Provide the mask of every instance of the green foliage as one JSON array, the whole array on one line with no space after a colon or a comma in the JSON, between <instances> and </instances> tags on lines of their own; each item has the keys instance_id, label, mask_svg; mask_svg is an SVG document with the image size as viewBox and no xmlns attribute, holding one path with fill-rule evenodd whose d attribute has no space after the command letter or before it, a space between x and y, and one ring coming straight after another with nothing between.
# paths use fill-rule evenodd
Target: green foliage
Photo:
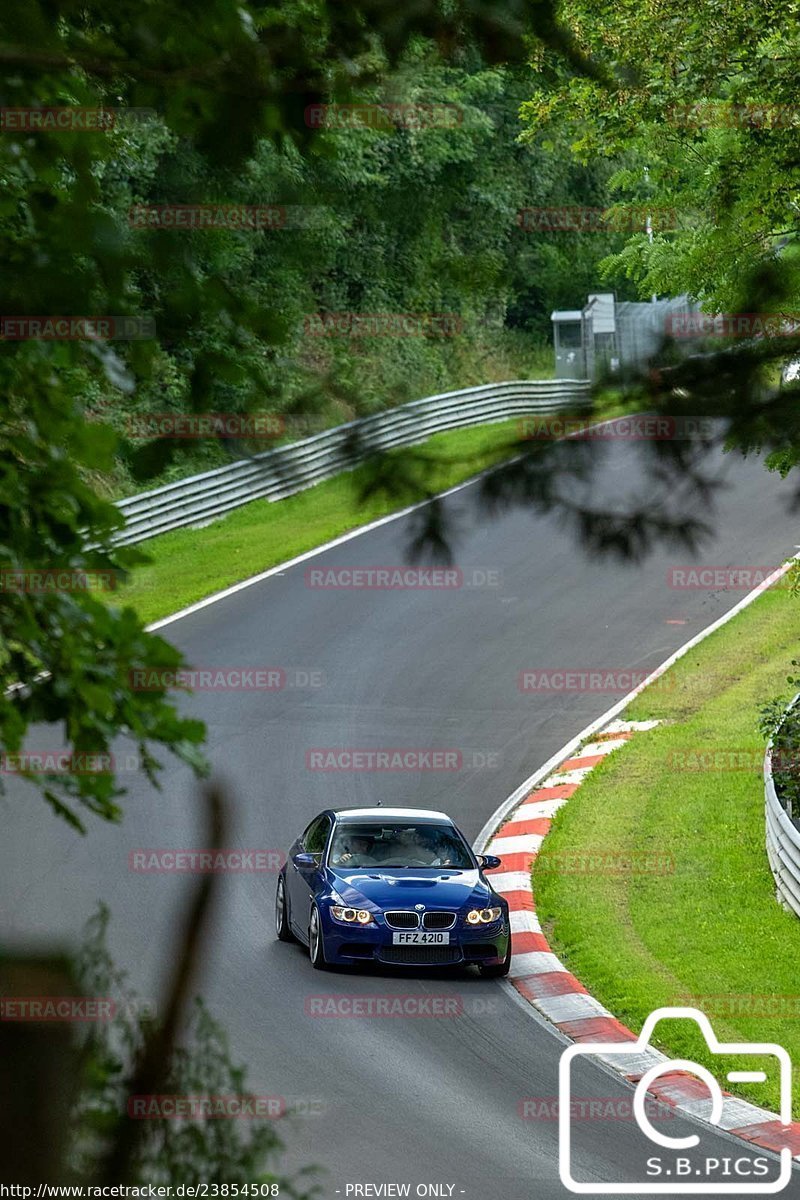
<instances>
[{"instance_id":1,"label":"green foliage","mask_svg":"<svg viewBox=\"0 0 800 1200\"><path fill-rule=\"evenodd\" d=\"M103 173L108 208L123 225L131 205L191 199L280 205L286 213L285 227L262 232L137 230L129 240L144 262L136 277L141 300L155 315L160 344L132 394L108 385L88 410L92 419L110 422L121 436L112 479L114 493L131 492L262 449L264 443L156 439L143 444L130 436L131 421L148 412L271 410L324 427L438 391L491 380L493 358L507 360L506 375L525 375L530 343L550 340L550 309L570 303L597 282L597 263L621 237L529 233L519 228L518 209L529 205L604 201L604 172L577 167L565 151L518 144L518 110L528 87L523 72L473 62L445 67L432 47L419 41L409 48L394 73L365 90L360 99L367 104L448 105L460 120L451 128L322 130L307 153L261 139L239 173L214 171L195 150L164 136L157 123L125 154L126 174L115 157ZM309 336L304 323L310 313L455 313L464 327L456 336L391 337ZM175 266L162 260L166 245L180 247L193 269L193 286L226 287L225 307L217 312L218 294L192 320L162 311ZM250 313L231 312L226 293L251 301ZM203 374L202 405L196 394L198 370ZM243 333L243 322L256 314L259 322Z\"/></svg>"},{"instance_id":2,"label":"green foliage","mask_svg":"<svg viewBox=\"0 0 800 1200\"><path fill-rule=\"evenodd\" d=\"M759 729L764 737L772 740L772 773L776 792L791 818L800 818L800 714L795 706L787 709L785 700L776 698L764 703L759 710ZM789 676L786 681L796 688L800 685L800 678ZM795 668L800 667L800 661L793 659L791 665Z\"/></svg>"},{"instance_id":3,"label":"green foliage","mask_svg":"<svg viewBox=\"0 0 800 1200\"><path fill-rule=\"evenodd\" d=\"M564 153L517 144L517 110L525 94L523 62L532 38L578 65L573 40L556 26L552 3L488 5L431 0L395 11L370 0L344 5L315 0L249 6L233 0L207 0L198 8L177 3L100 5L9 0L0 14L3 109L113 109L114 122L102 129L4 129L0 145L0 250L7 316L144 317L153 327L138 339L0 339L0 570L104 571L122 580L142 556L113 545L119 518L106 497L225 460L262 446L133 437L130 420L146 412L276 412L328 424L477 377L488 357L510 356L505 324L541 335L570 250L548 247L543 261L515 221L518 208L552 192L580 201L588 178L593 195L602 188L602 176L564 167ZM0 615L0 745L13 753L34 724L56 731L39 735L81 754L106 755L117 732L132 739L153 782L158 778L158 747L172 751L201 772L202 726L178 718L166 691L132 691L131 670L178 666L180 656L160 639L147 635L132 611L99 604L90 592L6 593ZM304 333L304 316L338 311L458 313L465 329L458 338L313 338ZM453 104L463 118L450 128L313 129L303 115L314 103L348 101ZM139 229L130 222L131 206L175 204L283 205L289 217L280 229ZM123 791L113 769L51 773L24 769L59 814L81 829L84 811L117 820ZM573 283L587 280L600 250L583 252Z\"/></svg>"},{"instance_id":4,"label":"green foliage","mask_svg":"<svg viewBox=\"0 0 800 1200\"><path fill-rule=\"evenodd\" d=\"M71 1164L78 1178L96 1178L103 1155L128 1107L132 1062L143 1043L150 1023L158 1018L127 983L127 974L114 964L107 947L109 912L102 904L87 923L78 965L78 978L86 996L112 997L115 1007L113 1020L88 1024L83 1047L82 1083L74 1117ZM313 1195L313 1170L307 1169L290 1181L266 1169L280 1154L283 1144L274 1120L231 1120L188 1117L179 1120L155 1119L142 1121L143 1136L132 1183L175 1184L195 1179L222 1184L280 1183L280 1194L302 1200ZM168 1066L163 1095L204 1097L248 1096L245 1069L233 1063L224 1032L200 999L196 999L181 1042Z\"/></svg>"},{"instance_id":5,"label":"green foliage","mask_svg":"<svg viewBox=\"0 0 800 1200\"><path fill-rule=\"evenodd\" d=\"M180 665L181 655L163 639L147 634L132 609L104 605L92 592L92 580L101 588L119 584L142 555L134 550L111 547L111 535L120 523L119 513L82 480L80 468L99 470L109 462L109 429L84 422L77 405L55 387L46 397L37 375L26 372L26 402L12 396L0 428L0 577L3 593L0 639L0 740L6 752L20 752L29 726L61 726L60 731L42 735L26 748L35 753L57 750L61 741L76 755L90 756L68 771L42 772L34 759L19 760L20 773L40 786L55 811L81 829L80 806L102 817L116 820L120 814L116 801L123 791L116 783L110 749L112 741L121 732L135 744L145 773L155 782L158 765L149 744L158 741L200 771L204 766L197 750L204 733L201 723L179 717L162 688L144 693L132 690L131 673L138 669L170 669ZM41 582L32 577L33 571L49 572Z\"/></svg>"},{"instance_id":6,"label":"green foliage","mask_svg":"<svg viewBox=\"0 0 800 1200\"><path fill-rule=\"evenodd\" d=\"M776 791L791 818L800 818L800 709L794 701L788 705L785 697L777 696L762 703L759 709L758 727L763 737L772 743L772 772ZM800 562L794 560L783 579L791 597L796 601L800 595ZM786 681L797 693L800 688L800 677L793 674L786 677ZM791 659L791 668L800 668L800 659Z\"/></svg>"},{"instance_id":7,"label":"green foliage","mask_svg":"<svg viewBox=\"0 0 800 1200\"><path fill-rule=\"evenodd\" d=\"M740 311L754 273L765 264L774 264L777 253L797 236L796 194L800 173L796 149L800 111L797 106L798 27L784 4L768 3L757 8L741 2L686 7L675 0L653 0L649 3L586 4L583 0L566 0L559 12L585 54L599 57L607 65L612 85L572 73L552 51L542 52L535 61L536 89L523 114L531 131L569 138L576 157L585 163L602 156L616 166L611 185L623 198L638 198L658 209L677 210L677 230L657 232L651 244L646 237L634 238L605 264L608 279L632 279L642 296L686 292L706 302L710 311ZM796 276L788 300L797 303Z\"/></svg>"}]
</instances>

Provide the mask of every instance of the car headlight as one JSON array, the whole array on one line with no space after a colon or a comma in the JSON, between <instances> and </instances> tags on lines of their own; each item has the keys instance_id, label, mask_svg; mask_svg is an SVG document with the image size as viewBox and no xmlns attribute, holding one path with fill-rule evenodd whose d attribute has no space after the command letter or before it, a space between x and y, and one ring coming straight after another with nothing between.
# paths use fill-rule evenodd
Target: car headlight
<instances>
[{"instance_id":1,"label":"car headlight","mask_svg":"<svg viewBox=\"0 0 800 1200\"><path fill-rule=\"evenodd\" d=\"M372 914L369 910L357 909L346 906L333 905L330 910L334 918L345 923L355 923L361 925L365 925L372 922Z\"/></svg>"},{"instance_id":2,"label":"car headlight","mask_svg":"<svg viewBox=\"0 0 800 1200\"><path fill-rule=\"evenodd\" d=\"M467 922L472 925L485 924L493 923L499 919L502 911L501 907L491 907L493 908L477 909L470 910L467 915Z\"/></svg>"}]
</instances>

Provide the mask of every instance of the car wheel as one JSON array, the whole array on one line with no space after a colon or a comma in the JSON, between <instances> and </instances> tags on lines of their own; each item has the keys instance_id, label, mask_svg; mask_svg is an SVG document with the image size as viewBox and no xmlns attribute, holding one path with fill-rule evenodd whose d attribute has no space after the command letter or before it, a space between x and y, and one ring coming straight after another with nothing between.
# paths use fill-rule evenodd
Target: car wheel
<instances>
[{"instance_id":1,"label":"car wheel","mask_svg":"<svg viewBox=\"0 0 800 1200\"><path fill-rule=\"evenodd\" d=\"M504 961L500 964L496 965L479 966L479 971L482 978L499 978L507 976L509 972L511 963L511 939L509 936L509 942L508 947Z\"/></svg>"},{"instance_id":2,"label":"car wheel","mask_svg":"<svg viewBox=\"0 0 800 1200\"><path fill-rule=\"evenodd\" d=\"M311 910L308 936L310 960L314 969L323 970L327 967L324 954L324 941L318 909L315 904Z\"/></svg>"},{"instance_id":3,"label":"car wheel","mask_svg":"<svg viewBox=\"0 0 800 1200\"><path fill-rule=\"evenodd\" d=\"M295 940L290 928L288 916L286 894L284 880L282 874L278 879L275 906L275 917L276 935L279 941L290 942Z\"/></svg>"}]
</instances>

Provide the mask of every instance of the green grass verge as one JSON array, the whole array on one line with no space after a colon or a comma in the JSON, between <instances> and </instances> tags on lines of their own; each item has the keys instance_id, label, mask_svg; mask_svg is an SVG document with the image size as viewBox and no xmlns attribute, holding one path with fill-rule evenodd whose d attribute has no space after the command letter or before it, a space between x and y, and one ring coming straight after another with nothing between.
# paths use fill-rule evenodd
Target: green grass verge
<instances>
[{"instance_id":1,"label":"green grass verge","mask_svg":"<svg viewBox=\"0 0 800 1200\"><path fill-rule=\"evenodd\" d=\"M136 568L127 584L108 597L112 602L130 604L145 621L152 622L231 585L421 498L419 490L410 489L407 496L380 492L363 502L358 495L368 476L361 467L279 502L255 501L200 530L183 529L149 540L140 547L151 557L151 561ZM431 495L445 490L508 456L510 444L519 436L517 418L504 422L438 434L413 450L430 458L424 470L424 486ZM386 457L397 460L398 452Z\"/></svg>"},{"instance_id":2,"label":"green grass verge","mask_svg":"<svg viewBox=\"0 0 800 1200\"><path fill-rule=\"evenodd\" d=\"M651 686L625 712L626 719L658 718L666 724L640 734L599 764L558 815L535 866L533 877L538 911L554 949L594 996L638 1034L648 1013L659 1006L687 1003L706 1011L721 1041L778 1041L800 1062L800 919L779 907L765 851L764 802L760 765L764 745L756 727L760 702L791 693L786 678L790 659L796 655L800 612L797 601L780 588L767 593L681 659L659 684ZM559 873L560 856L588 854L603 849L624 858L642 852L672 859L674 870L635 876ZM724 1083L719 1057L707 1053L686 1022L659 1025L657 1043L665 1052L703 1063ZM779 1107L775 1064L767 1064L769 1084L728 1086L730 1090L772 1109ZM748 751L752 766L732 771L700 767L700 751ZM794 1114L800 1117L800 1079L795 1071ZM788 1016L772 1015L770 1005L788 1005Z\"/></svg>"}]
</instances>

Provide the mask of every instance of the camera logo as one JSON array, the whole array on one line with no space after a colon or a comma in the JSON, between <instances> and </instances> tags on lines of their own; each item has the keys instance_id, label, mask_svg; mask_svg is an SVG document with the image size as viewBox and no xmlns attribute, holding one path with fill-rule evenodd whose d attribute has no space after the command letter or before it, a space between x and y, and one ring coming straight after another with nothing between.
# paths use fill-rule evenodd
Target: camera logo
<instances>
[{"instance_id":1,"label":"camera logo","mask_svg":"<svg viewBox=\"0 0 800 1200\"><path fill-rule=\"evenodd\" d=\"M768 1181L762 1177L769 1173L770 1160L765 1157L744 1159L697 1157L695 1161L682 1153L697 1148L701 1139L696 1134L673 1138L654 1127L647 1113L648 1090L660 1076L682 1072L700 1079L710 1094L711 1109L705 1120L718 1127L723 1119L724 1098L720 1085L708 1069L687 1059L668 1059L654 1050L650 1042L657 1022L663 1019L687 1019L696 1022L712 1054L774 1059L780 1091L780 1124L791 1125L791 1062L786 1049L775 1043L719 1043L707 1017L697 1009L684 1007L659 1008L648 1017L637 1041L574 1043L562 1055L559 1068L559 1149L561 1182L570 1192L580 1194L668 1194L743 1195L774 1194L786 1188L792 1174L792 1153L788 1144L780 1150L780 1174ZM614 1066L614 1057L636 1058L639 1068L643 1062L651 1062L637 1083L632 1105L636 1123L648 1140L666 1153L647 1159L647 1178L634 1182L580 1182L572 1176L571 1084L574 1059L584 1056L598 1057ZM719 1063L729 1082L765 1083L769 1075L763 1070L726 1069L724 1059ZM723 1181L733 1173L736 1181Z\"/></svg>"}]
</instances>

